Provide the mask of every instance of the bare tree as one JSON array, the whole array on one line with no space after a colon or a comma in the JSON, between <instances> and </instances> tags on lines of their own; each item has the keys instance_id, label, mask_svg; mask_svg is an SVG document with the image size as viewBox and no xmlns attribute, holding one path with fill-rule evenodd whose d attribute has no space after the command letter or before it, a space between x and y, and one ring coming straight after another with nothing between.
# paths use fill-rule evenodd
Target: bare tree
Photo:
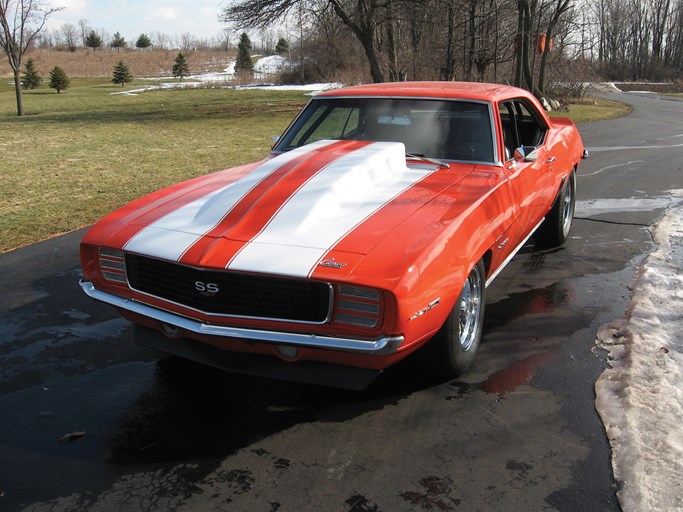
<instances>
[{"instance_id":1,"label":"bare tree","mask_svg":"<svg viewBox=\"0 0 683 512\"><path fill-rule=\"evenodd\" d=\"M78 44L79 35L79 31L77 27L70 23L64 23L60 28L60 33L61 39L70 51L74 51Z\"/></svg>"},{"instance_id":2,"label":"bare tree","mask_svg":"<svg viewBox=\"0 0 683 512\"><path fill-rule=\"evenodd\" d=\"M21 86L20 74L23 57L35 38L43 28L49 16L60 9L51 8L42 4L39 0L0 0L0 23L2 30L0 34L0 46L7 57L14 77L17 107L17 116L24 115Z\"/></svg>"},{"instance_id":3,"label":"bare tree","mask_svg":"<svg viewBox=\"0 0 683 512\"><path fill-rule=\"evenodd\" d=\"M80 32L81 40L81 44L86 47L85 42L87 37L91 31L92 30L89 25L89 21L86 19L79 19L78 24Z\"/></svg>"},{"instance_id":4,"label":"bare tree","mask_svg":"<svg viewBox=\"0 0 683 512\"><path fill-rule=\"evenodd\" d=\"M190 32L184 32L180 36L176 36L176 44L180 50L185 51L190 51L195 50L197 46L197 42L195 37Z\"/></svg>"},{"instance_id":5,"label":"bare tree","mask_svg":"<svg viewBox=\"0 0 683 512\"><path fill-rule=\"evenodd\" d=\"M59 44L59 35L58 31L54 30L53 31L45 30L35 37L34 46L38 48L52 48Z\"/></svg>"},{"instance_id":6,"label":"bare tree","mask_svg":"<svg viewBox=\"0 0 683 512\"><path fill-rule=\"evenodd\" d=\"M224 29L221 33L215 36L215 42L213 44L216 48L226 52L229 51L230 47L231 39L231 35L229 29Z\"/></svg>"}]
</instances>

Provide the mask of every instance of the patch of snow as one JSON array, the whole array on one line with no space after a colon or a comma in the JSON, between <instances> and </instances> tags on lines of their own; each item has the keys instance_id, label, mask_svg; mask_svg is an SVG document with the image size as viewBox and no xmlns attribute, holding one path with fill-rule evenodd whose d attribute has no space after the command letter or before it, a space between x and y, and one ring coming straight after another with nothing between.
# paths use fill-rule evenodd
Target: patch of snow
<instances>
[{"instance_id":1,"label":"patch of snow","mask_svg":"<svg viewBox=\"0 0 683 512\"><path fill-rule=\"evenodd\" d=\"M330 83L320 83L296 85L286 85L264 84L256 84L241 86L235 86L235 89L241 90L246 89L254 89L280 91L304 91L308 92L308 95L314 95L320 92L332 89L343 87L344 84L332 82Z\"/></svg>"},{"instance_id":2,"label":"patch of snow","mask_svg":"<svg viewBox=\"0 0 683 512\"><path fill-rule=\"evenodd\" d=\"M613 82L596 82L589 85L594 91L606 93L615 92L622 92Z\"/></svg>"},{"instance_id":3,"label":"patch of snow","mask_svg":"<svg viewBox=\"0 0 683 512\"><path fill-rule=\"evenodd\" d=\"M596 406L603 420L612 449L614 474L621 487L617 494L624 512L652 510L683 510L683 374L683 236L683 206L674 206L656 226L653 233L657 248L644 262L636 278L628 318L605 325L599 330L597 343L609 352L608 358L611 368L606 370L596 382ZM675 190L672 195L683 197L683 190Z\"/></svg>"},{"instance_id":4,"label":"patch of snow","mask_svg":"<svg viewBox=\"0 0 683 512\"><path fill-rule=\"evenodd\" d=\"M311 96L323 91L343 87L341 83L321 83L297 85L276 85L272 83L256 83L245 85L232 85L228 84L235 79L235 60L230 60L222 72L203 73L186 77L186 81L170 81L135 89L113 92L113 95L135 96L143 92L161 89L180 88L196 88L207 84L223 88L231 88L239 90L246 89L254 89L280 91L302 91ZM288 60L279 55L275 55L260 58L255 64L254 69L254 80L263 80L286 69L290 64ZM148 80L174 80L172 76L161 78L148 78Z\"/></svg>"}]
</instances>

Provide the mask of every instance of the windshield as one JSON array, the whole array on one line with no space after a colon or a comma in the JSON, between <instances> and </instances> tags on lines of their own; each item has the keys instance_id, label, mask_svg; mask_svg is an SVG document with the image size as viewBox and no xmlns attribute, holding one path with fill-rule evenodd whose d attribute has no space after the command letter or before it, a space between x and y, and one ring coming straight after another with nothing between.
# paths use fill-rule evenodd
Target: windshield
<instances>
[{"instance_id":1,"label":"windshield","mask_svg":"<svg viewBox=\"0 0 683 512\"><path fill-rule=\"evenodd\" d=\"M278 142L274 151L285 151L325 139L381 141L402 142L408 154L446 160L456 160L494 162L494 150L491 119L488 104L465 101L401 98L321 98L312 101Z\"/></svg>"}]
</instances>

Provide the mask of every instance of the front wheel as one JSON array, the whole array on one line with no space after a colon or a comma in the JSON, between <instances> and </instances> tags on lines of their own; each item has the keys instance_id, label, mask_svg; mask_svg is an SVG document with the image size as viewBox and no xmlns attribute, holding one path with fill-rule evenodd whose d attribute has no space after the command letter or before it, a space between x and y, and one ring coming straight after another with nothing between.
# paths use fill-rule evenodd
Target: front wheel
<instances>
[{"instance_id":1,"label":"front wheel","mask_svg":"<svg viewBox=\"0 0 683 512\"><path fill-rule=\"evenodd\" d=\"M423 361L430 373L447 378L456 377L469 369L473 361L481 340L483 323L485 300L485 267L482 259L474 267L468 276L454 306L440 330L425 346Z\"/></svg>"},{"instance_id":2,"label":"front wheel","mask_svg":"<svg viewBox=\"0 0 683 512\"><path fill-rule=\"evenodd\" d=\"M557 247L565 243L568 238L573 223L575 207L576 185L575 171L572 171L562 187L550 211L542 224L537 231L536 240L536 246L542 249Z\"/></svg>"}]
</instances>

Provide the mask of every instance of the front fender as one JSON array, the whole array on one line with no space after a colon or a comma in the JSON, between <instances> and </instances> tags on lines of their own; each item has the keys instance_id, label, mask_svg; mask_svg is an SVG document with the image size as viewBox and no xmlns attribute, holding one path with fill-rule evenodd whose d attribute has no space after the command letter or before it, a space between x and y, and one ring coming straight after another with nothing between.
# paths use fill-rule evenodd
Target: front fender
<instances>
[{"instance_id":1,"label":"front fender","mask_svg":"<svg viewBox=\"0 0 683 512\"><path fill-rule=\"evenodd\" d=\"M452 308L470 271L482 257L488 253L488 269L502 261L515 244L500 243L514 222L518 212L512 193L500 167L477 170L426 205L404 222L356 266L353 273L355 279L367 285L389 290L395 296L397 305L395 325L389 331L402 334L405 339L402 350L427 340L441 327Z\"/></svg>"}]
</instances>

